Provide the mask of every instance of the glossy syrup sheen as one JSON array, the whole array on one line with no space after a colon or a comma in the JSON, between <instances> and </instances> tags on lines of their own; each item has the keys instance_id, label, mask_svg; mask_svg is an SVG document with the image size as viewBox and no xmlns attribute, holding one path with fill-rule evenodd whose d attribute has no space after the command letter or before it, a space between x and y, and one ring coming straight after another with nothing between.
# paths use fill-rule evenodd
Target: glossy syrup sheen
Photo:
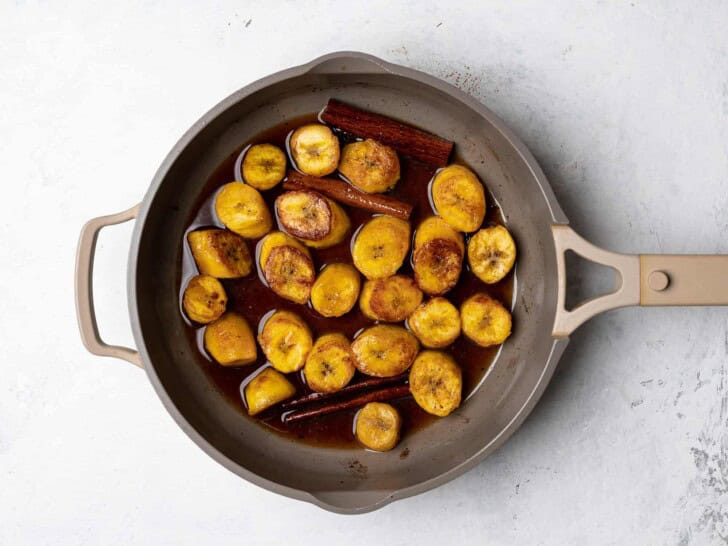
<instances>
[{"instance_id":1,"label":"glossy syrup sheen","mask_svg":"<svg viewBox=\"0 0 728 546\"><path fill-rule=\"evenodd\" d=\"M259 347L257 362L241 367L224 367L217 364L206 354L202 341L204 327L188 321L189 342L198 346L197 361L227 401L240 410L242 418L254 419L290 438L313 444L340 447L359 447L352 432L355 409L292 424L283 424L281 408L273 407L254 418L248 417L241 394L242 388L257 371L269 364ZM273 310L289 310L298 313L311 328L314 338L327 332L339 332L351 339L363 328L372 324L360 311L357 305L342 318L323 318L310 305L300 305L284 300L272 292L255 272L246 278L222 280L228 296L228 309L244 316L255 331L259 331L261 319ZM315 114L290 120L258 135L232 152L210 176L201 188L199 198L190 218L187 231L213 227L224 227L214 213L214 196L223 185L236 179L235 168L236 159L248 145L256 143L272 143L286 150L286 139L290 131L304 124L316 121ZM436 170L400 154L401 178L390 195L415 206L410 221L413 232L420 222L433 214L428 193L428 185ZM481 348L461 335L448 350L463 370L463 404L479 385L498 353L499 347ZM514 294L514 272L495 285L485 285L470 272L465 258L461 277L456 287L444 296L458 306L468 297L477 292L485 292L511 308ZM374 215L361 209L343 206L352 221L352 228L346 239L336 247L320 250L310 249L317 271L331 263L352 263L350 249L351 235ZM403 421L402 435L425 426L436 418L424 411L409 397L390 402L400 410ZM197 271L185 238L179 291L180 301L187 282ZM502 212L486 189L488 205L484 225L504 224ZM284 191L279 186L261 193L273 214L275 198ZM310 392L302 378L302 372L287 375L295 385L299 395ZM412 276L411 264L407 259L399 273ZM344 134L339 134L342 146L353 138ZM248 241L251 254L255 253L257 241ZM351 383L362 379L358 371Z\"/></svg>"}]
</instances>

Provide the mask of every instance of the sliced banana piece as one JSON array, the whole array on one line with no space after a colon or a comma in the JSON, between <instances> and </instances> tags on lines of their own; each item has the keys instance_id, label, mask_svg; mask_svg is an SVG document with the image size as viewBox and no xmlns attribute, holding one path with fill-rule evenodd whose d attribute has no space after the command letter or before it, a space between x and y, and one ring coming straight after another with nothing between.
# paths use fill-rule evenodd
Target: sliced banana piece
<instances>
[{"instance_id":1,"label":"sliced banana piece","mask_svg":"<svg viewBox=\"0 0 728 546\"><path fill-rule=\"evenodd\" d=\"M271 144L257 144L250 147L245 154L242 164L242 176L246 183L259 190L268 190L280 183L285 176L287 163L285 153L279 148Z\"/></svg>"},{"instance_id":2,"label":"sliced banana piece","mask_svg":"<svg viewBox=\"0 0 728 546\"><path fill-rule=\"evenodd\" d=\"M365 447L377 451L388 451L395 447L399 440L402 422L399 412L391 404L376 402L372 402L365 405L357 414L355 420L355 433L357 438Z\"/></svg>"},{"instance_id":3,"label":"sliced banana piece","mask_svg":"<svg viewBox=\"0 0 728 546\"><path fill-rule=\"evenodd\" d=\"M317 339L307 357L303 371L307 385L314 391L324 393L330 393L338 391L347 385L353 377L356 370L349 340L343 334L335 333L333 334L325 334Z\"/></svg>"},{"instance_id":4,"label":"sliced banana piece","mask_svg":"<svg viewBox=\"0 0 728 546\"><path fill-rule=\"evenodd\" d=\"M395 275L382 279L375 279L366 281L361 292L360 305L361 310L367 318L387 322L402 322L421 304L423 296L422 292L411 278L403 275Z\"/></svg>"},{"instance_id":5,"label":"sliced banana piece","mask_svg":"<svg viewBox=\"0 0 728 546\"><path fill-rule=\"evenodd\" d=\"M215 361L224 366L240 366L255 362L257 355L257 348L252 330L243 316L233 312L227 312L206 327L204 333L204 345L206 350Z\"/></svg>"},{"instance_id":6,"label":"sliced banana piece","mask_svg":"<svg viewBox=\"0 0 728 546\"><path fill-rule=\"evenodd\" d=\"M327 175L335 171L338 165L340 156L340 148L338 139L328 126L318 124L309 124L298 128L292 134L289 141L290 151L297 168L302 172L309 175L319 177Z\"/></svg>"},{"instance_id":7,"label":"sliced banana piece","mask_svg":"<svg viewBox=\"0 0 728 546\"><path fill-rule=\"evenodd\" d=\"M258 190L249 185L242 182L232 182L223 186L215 198L215 210L218 218L227 228L241 236L250 239L258 239L270 231L272 227L272 219L270 211Z\"/></svg>"},{"instance_id":8,"label":"sliced banana piece","mask_svg":"<svg viewBox=\"0 0 728 546\"><path fill-rule=\"evenodd\" d=\"M402 265L408 253L410 242L410 226L407 221L388 216L376 216L367 222L357 233L352 244L352 256L355 267L368 279L384 278L393 275Z\"/></svg>"},{"instance_id":9,"label":"sliced banana piece","mask_svg":"<svg viewBox=\"0 0 728 546\"><path fill-rule=\"evenodd\" d=\"M300 239L305 245L312 248L321 249L332 247L342 242L348 233L351 227L350 219L342 207L331 199L327 198L326 199L332 214L331 223L331 229L328 235L319 240Z\"/></svg>"},{"instance_id":10,"label":"sliced banana piece","mask_svg":"<svg viewBox=\"0 0 728 546\"><path fill-rule=\"evenodd\" d=\"M422 291L430 295L441 295L452 289L458 282L462 269L463 254L457 243L449 239L438 239L428 241L414 251L412 261L416 283Z\"/></svg>"},{"instance_id":11,"label":"sliced banana piece","mask_svg":"<svg viewBox=\"0 0 728 546\"><path fill-rule=\"evenodd\" d=\"M424 347L433 348L442 348L450 345L459 337L461 330L461 321L459 311L450 301L442 297L435 297L420 305L408 318L408 325Z\"/></svg>"},{"instance_id":12,"label":"sliced banana piece","mask_svg":"<svg viewBox=\"0 0 728 546\"><path fill-rule=\"evenodd\" d=\"M188 317L194 321L202 324L206 324L217 319L225 312L227 303L227 296L223 286L216 278L208 275L197 275L188 282L183 295L183 307Z\"/></svg>"},{"instance_id":13,"label":"sliced banana piece","mask_svg":"<svg viewBox=\"0 0 728 546\"><path fill-rule=\"evenodd\" d=\"M470 267L473 272L479 279L488 284L496 283L503 279L511 270L516 260L516 246L514 241L507 229L500 225L481 229L470 239L467 250Z\"/></svg>"},{"instance_id":14,"label":"sliced banana piece","mask_svg":"<svg viewBox=\"0 0 728 546\"><path fill-rule=\"evenodd\" d=\"M462 254L465 255L465 246L462 234L457 231L453 228L439 216L431 216L421 222L415 231L414 242L414 249L415 251L431 240L438 239L443 239L450 240L456 243L460 249Z\"/></svg>"},{"instance_id":15,"label":"sliced banana piece","mask_svg":"<svg viewBox=\"0 0 728 546\"><path fill-rule=\"evenodd\" d=\"M476 344L485 347L502 344L511 334L512 320L510 312L498 301L483 293L479 293L468 298L461 306L460 311L463 333Z\"/></svg>"},{"instance_id":16,"label":"sliced banana piece","mask_svg":"<svg viewBox=\"0 0 728 546\"><path fill-rule=\"evenodd\" d=\"M285 233L279 232L272 232L260 243L259 262L263 275L271 289L278 295L283 298L296 303L303 304L308 301L315 276L314 265L308 250L299 242Z\"/></svg>"},{"instance_id":17,"label":"sliced banana piece","mask_svg":"<svg viewBox=\"0 0 728 546\"><path fill-rule=\"evenodd\" d=\"M416 402L422 409L431 414L442 417L447 416L460 405L462 394L462 371L451 356L441 351L425 350L418 355L413 364L409 374L409 382L410 390Z\"/></svg>"},{"instance_id":18,"label":"sliced banana piece","mask_svg":"<svg viewBox=\"0 0 728 546\"><path fill-rule=\"evenodd\" d=\"M331 233L333 215L329 203L325 197L317 192L306 190L299 190L295 191L287 191L276 198L275 204L278 220L283 229L290 234L299 238L317 241L322 239Z\"/></svg>"},{"instance_id":19,"label":"sliced banana piece","mask_svg":"<svg viewBox=\"0 0 728 546\"><path fill-rule=\"evenodd\" d=\"M373 326L366 329L352 342L352 349L357 369L367 375L379 377L390 377L404 372L412 363L420 346L415 336L405 329L399 326L382 324Z\"/></svg>"},{"instance_id":20,"label":"sliced banana piece","mask_svg":"<svg viewBox=\"0 0 728 546\"><path fill-rule=\"evenodd\" d=\"M359 296L361 284L360 276L357 270L351 265L342 263L334 263L326 266L319 274L315 281L311 290L311 303L315 310L325 317L339 317L349 312L354 306Z\"/></svg>"},{"instance_id":21,"label":"sliced banana piece","mask_svg":"<svg viewBox=\"0 0 728 546\"><path fill-rule=\"evenodd\" d=\"M396 184L400 176L400 164L396 152L391 148L371 139L351 143L342 148L341 159L338 169L356 188L368 193L379 193L391 190Z\"/></svg>"},{"instance_id":22,"label":"sliced banana piece","mask_svg":"<svg viewBox=\"0 0 728 546\"><path fill-rule=\"evenodd\" d=\"M272 368L266 367L251 380L247 384L244 389L244 396L249 415L254 416L271 407L295 395L296 391L295 387L284 375Z\"/></svg>"},{"instance_id":23,"label":"sliced banana piece","mask_svg":"<svg viewBox=\"0 0 728 546\"><path fill-rule=\"evenodd\" d=\"M195 262L200 273L217 278L237 278L249 275L252 271L253 261L245 240L232 232L222 229L211 229L190 232L187 237Z\"/></svg>"},{"instance_id":24,"label":"sliced banana piece","mask_svg":"<svg viewBox=\"0 0 728 546\"><path fill-rule=\"evenodd\" d=\"M312 335L308 326L301 317L291 311L275 311L266 321L258 337L258 342L271 365L280 372L287 373L297 371L303 367L313 343Z\"/></svg>"},{"instance_id":25,"label":"sliced banana piece","mask_svg":"<svg viewBox=\"0 0 728 546\"><path fill-rule=\"evenodd\" d=\"M439 171L432 182L431 191L433 203L437 213L456 230L467 233L472 232L480 227L485 216L486 206L486 200L483 186L475 174L466 167L459 165L451 165Z\"/></svg>"}]
</instances>

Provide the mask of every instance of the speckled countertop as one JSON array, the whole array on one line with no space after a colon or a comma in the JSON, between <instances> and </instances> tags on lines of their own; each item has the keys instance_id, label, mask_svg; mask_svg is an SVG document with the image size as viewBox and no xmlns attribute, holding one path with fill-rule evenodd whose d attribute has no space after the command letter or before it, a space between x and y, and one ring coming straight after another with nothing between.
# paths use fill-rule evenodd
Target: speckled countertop
<instances>
[{"instance_id":1,"label":"speckled countertop","mask_svg":"<svg viewBox=\"0 0 728 546\"><path fill-rule=\"evenodd\" d=\"M464 89L494 110L521 136L540 162L574 228L598 245L624 252L728 252L728 7L723 2L635 2L371 2L356 8L345 2L217 2L204 6L186 2L58 3L0 2L0 188L0 239L5 250L0 282L2 344L0 406L0 544L486 544L717 544L728 538L728 308L626 309L595 318L577 331L544 398L520 431L497 453L468 474L436 490L364 516L344 518L268 493L232 476L189 441L163 409L143 374L122 362L91 357L82 349L76 329L71 281L76 240L81 224L91 217L121 210L140 200L155 169L179 136L210 106L239 87L269 73L341 48L360 50L434 74ZM104 231L97 260L97 298L103 335L117 343L131 343L125 300L125 261L131 226Z\"/></svg>"}]
</instances>

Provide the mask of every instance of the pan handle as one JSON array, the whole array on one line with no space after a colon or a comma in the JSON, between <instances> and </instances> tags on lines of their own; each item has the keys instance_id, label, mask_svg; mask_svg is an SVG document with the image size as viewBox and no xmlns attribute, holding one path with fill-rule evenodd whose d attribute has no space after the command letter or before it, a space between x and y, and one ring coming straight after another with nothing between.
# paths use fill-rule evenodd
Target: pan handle
<instances>
[{"instance_id":1,"label":"pan handle","mask_svg":"<svg viewBox=\"0 0 728 546\"><path fill-rule=\"evenodd\" d=\"M554 337L567 337L582 323L600 313L616 308L640 304L640 257L636 255L617 254L597 247L584 239L567 225L554 225L552 228L557 258L558 285L557 308L553 331ZM566 276L565 253L569 250L590 261L614 268L619 274L621 278L619 285L614 292L589 300L568 311L565 306L567 283Z\"/></svg>"},{"instance_id":2,"label":"pan handle","mask_svg":"<svg viewBox=\"0 0 728 546\"><path fill-rule=\"evenodd\" d=\"M77 317L82 341L88 351L96 355L114 357L125 360L141 368L142 364L138 351L125 347L109 345L103 342L99 334L94 307L92 280L95 251L98 234L102 228L131 220L137 217L140 203L131 208L116 214L95 218L87 222L82 228L77 249L75 276L75 297Z\"/></svg>"},{"instance_id":3,"label":"pan handle","mask_svg":"<svg viewBox=\"0 0 728 546\"><path fill-rule=\"evenodd\" d=\"M567 225L553 225L552 230L557 256L558 286L558 304L553 331L554 337L566 337L585 321L597 314L608 310L632 305L657 306L728 305L728 255L629 255L613 253L597 247L585 240ZM566 282L565 253L569 249L586 259L613 268L620 274L621 283L615 292L586 301L572 310L565 309Z\"/></svg>"}]
</instances>

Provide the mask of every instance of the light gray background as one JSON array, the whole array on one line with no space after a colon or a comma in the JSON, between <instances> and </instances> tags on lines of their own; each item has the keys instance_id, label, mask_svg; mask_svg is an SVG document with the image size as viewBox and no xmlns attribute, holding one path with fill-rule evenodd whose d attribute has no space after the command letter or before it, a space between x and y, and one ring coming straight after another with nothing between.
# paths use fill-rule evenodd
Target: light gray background
<instances>
[{"instance_id":1,"label":"light gray background","mask_svg":"<svg viewBox=\"0 0 728 546\"><path fill-rule=\"evenodd\" d=\"M507 445L470 473L439 489L361 517L342 517L268 493L234 477L195 447L167 415L142 372L123 362L92 357L83 350L76 331L71 280L77 234L85 219L127 208L140 200L158 164L177 139L204 111L237 88L269 73L339 49L361 50L434 74L464 89L494 110L525 140L541 163L574 227L597 244L627 252L728 252L728 8L724 2L370 2L358 7L339 2L221 2L205 6L184 2L0 2L0 242L4 251L0 283L1 376L0 381L0 544L556 544L714 544L728 538L728 311L719 308L623 310L593 320L576 333L551 386L529 420ZM125 263L130 233L129 225L104 231L99 248L96 285L102 331L107 340L131 344L125 301Z\"/></svg>"}]
</instances>

